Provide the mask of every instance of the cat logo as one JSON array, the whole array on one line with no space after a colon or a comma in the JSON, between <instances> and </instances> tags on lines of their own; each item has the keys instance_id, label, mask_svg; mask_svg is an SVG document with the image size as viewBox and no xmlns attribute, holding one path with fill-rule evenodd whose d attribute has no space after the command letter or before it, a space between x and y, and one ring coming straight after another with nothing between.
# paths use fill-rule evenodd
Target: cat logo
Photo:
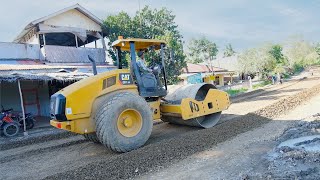
<instances>
[{"instance_id":1,"label":"cat logo","mask_svg":"<svg viewBox=\"0 0 320 180\"><path fill-rule=\"evenodd\" d=\"M125 85L134 84L132 82L132 78L130 73L120 73L119 76L120 84Z\"/></svg>"}]
</instances>

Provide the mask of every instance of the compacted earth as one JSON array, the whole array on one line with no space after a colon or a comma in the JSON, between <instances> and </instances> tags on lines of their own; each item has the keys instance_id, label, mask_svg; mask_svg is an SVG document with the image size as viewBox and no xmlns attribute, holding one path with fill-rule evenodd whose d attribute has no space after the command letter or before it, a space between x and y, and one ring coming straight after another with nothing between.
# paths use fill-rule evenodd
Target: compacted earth
<instances>
[{"instance_id":1,"label":"compacted earth","mask_svg":"<svg viewBox=\"0 0 320 180\"><path fill-rule=\"evenodd\" d=\"M209 179L233 179L238 178L248 179L285 177L312 178L314 174L318 173L316 162L304 165L317 155L316 149L319 140L316 134L318 128L316 120L320 105L320 75L316 73L311 74L307 72L283 84L273 86L237 96L232 98L232 104L228 110L224 111L220 122L214 127L210 129L203 129L174 125L166 123L155 123L152 134L145 146L130 152L121 154L110 151L101 145L87 141L81 136L59 131L48 127L48 133L10 140L1 137L0 145L1 179L135 179L192 179L196 178ZM305 127L307 133L293 136L286 135L291 129ZM285 169L281 171L276 171L283 164L290 166L298 164L297 170ZM304 159L298 161L297 155L300 150ZM287 140L302 137L290 144ZM287 158L292 160L292 164L287 164ZM286 172L287 176L280 172Z\"/></svg>"}]
</instances>

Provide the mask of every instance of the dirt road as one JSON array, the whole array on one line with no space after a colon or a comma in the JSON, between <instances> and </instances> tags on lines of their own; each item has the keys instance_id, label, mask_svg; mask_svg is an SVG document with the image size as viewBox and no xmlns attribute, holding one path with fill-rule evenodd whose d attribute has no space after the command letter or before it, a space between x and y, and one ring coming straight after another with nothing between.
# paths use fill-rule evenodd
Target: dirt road
<instances>
[{"instance_id":1,"label":"dirt road","mask_svg":"<svg viewBox=\"0 0 320 180\"><path fill-rule=\"evenodd\" d=\"M62 179L66 178L73 179L93 179L97 178L112 179L129 178L160 170L195 154L211 148L250 130L254 130L271 121L273 117L277 116L283 113L288 109L295 107L301 103L300 99L305 100L319 92L319 87L320 81L317 74L301 81L292 81L276 87L267 89L255 94L245 97L235 98L233 103L229 110L225 111L220 122L216 127L209 129L201 129L174 125L163 123L154 126L152 135L146 146L137 150L123 154L114 153L100 145L85 141L81 136L73 136L55 140L49 140L45 142L31 144L0 151L0 160L1 164L0 171L7 173L2 174L2 179L40 179L44 178L53 179ZM290 99L291 95L302 92L301 97L294 96ZM280 100L280 102L273 107L272 105ZM289 101L284 100L289 97ZM282 105L288 105L283 108ZM266 108L262 111L258 111L264 108ZM256 114L247 114L252 112ZM306 90L311 92L305 93Z\"/></svg>"}]
</instances>

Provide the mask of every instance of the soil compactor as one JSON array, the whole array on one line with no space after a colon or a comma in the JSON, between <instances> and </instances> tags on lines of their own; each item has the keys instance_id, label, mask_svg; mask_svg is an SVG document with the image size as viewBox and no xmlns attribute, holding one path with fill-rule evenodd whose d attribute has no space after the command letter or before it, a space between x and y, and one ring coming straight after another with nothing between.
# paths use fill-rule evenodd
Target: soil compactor
<instances>
[{"instance_id":1,"label":"soil compactor","mask_svg":"<svg viewBox=\"0 0 320 180\"><path fill-rule=\"evenodd\" d=\"M133 39L119 39L112 44L117 53L117 59L118 69L98 74L84 79L64 88L51 96L50 110L52 119L49 123L54 127L80 134L83 134L86 139L97 143L101 143L112 150L118 152L127 152L138 148L144 145L150 136L153 125L153 120L162 120L170 123L207 128L211 128L219 121L222 111L228 108L230 103L228 94L223 91L217 90L213 84L198 84L182 86L172 93L168 94L166 76L164 55L165 41L148 39ZM151 48L156 51L160 51L159 64L155 64L152 72L141 72L138 66L136 58L136 52L147 50ZM121 51L129 51L131 56L130 69L122 69Z\"/></svg>"}]
</instances>

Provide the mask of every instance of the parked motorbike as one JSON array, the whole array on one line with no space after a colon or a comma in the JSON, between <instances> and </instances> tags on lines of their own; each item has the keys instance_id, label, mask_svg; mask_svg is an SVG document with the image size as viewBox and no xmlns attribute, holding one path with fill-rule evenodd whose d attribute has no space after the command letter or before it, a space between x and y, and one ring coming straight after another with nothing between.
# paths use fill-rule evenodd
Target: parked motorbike
<instances>
[{"instance_id":1,"label":"parked motorbike","mask_svg":"<svg viewBox=\"0 0 320 180\"><path fill-rule=\"evenodd\" d=\"M33 128L35 124L35 119L32 115L31 113L26 113L25 115L26 129L28 130ZM22 114L16 115L12 114L11 117L11 118L17 122L18 122L19 127L23 129L24 127L23 121L23 117ZM3 106L2 107L2 113L12 113L13 110L12 108L10 109L5 110Z\"/></svg>"},{"instance_id":2,"label":"parked motorbike","mask_svg":"<svg viewBox=\"0 0 320 180\"><path fill-rule=\"evenodd\" d=\"M35 124L35 120L31 113L29 113L25 114L26 129L29 130L27 129L31 129L33 128ZM20 127L24 128L23 121L23 116L21 115L19 115L18 120L19 125L20 123Z\"/></svg>"},{"instance_id":3,"label":"parked motorbike","mask_svg":"<svg viewBox=\"0 0 320 180\"><path fill-rule=\"evenodd\" d=\"M17 135L19 131L19 126L18 122L17 122L12 119L12 115L10 111L5 111L0 113L0 129L3 133L5 136L10 137Z\"/></svg>"}]
</instances>

